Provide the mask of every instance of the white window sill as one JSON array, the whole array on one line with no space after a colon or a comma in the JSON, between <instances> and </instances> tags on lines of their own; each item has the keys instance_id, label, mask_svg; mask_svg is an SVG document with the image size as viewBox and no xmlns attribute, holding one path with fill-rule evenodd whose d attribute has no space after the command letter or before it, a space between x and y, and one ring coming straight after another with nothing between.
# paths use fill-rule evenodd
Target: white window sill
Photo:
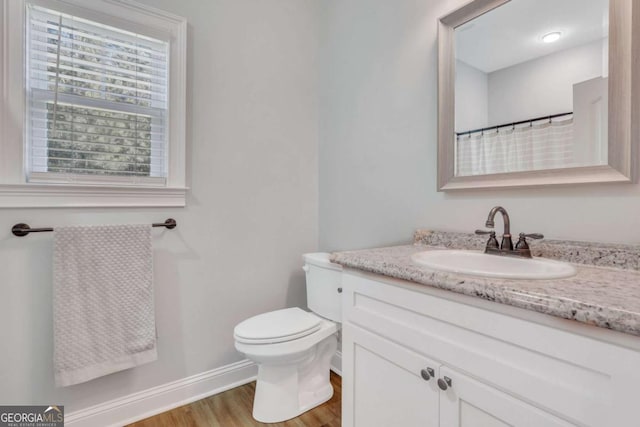
<instances>
[{"instance_id":1,"label":"white window sill","mask_svg":"<svg viewBox=\"0 0 640 427\"><path fill-rule=\"evenodd\" d=\"M61 208L90 207L184 207L188 188L146 187L92 185L80 185L30 184L0 184L0 208L49 208L54 207Z\"/></svg>"}]
</instances>

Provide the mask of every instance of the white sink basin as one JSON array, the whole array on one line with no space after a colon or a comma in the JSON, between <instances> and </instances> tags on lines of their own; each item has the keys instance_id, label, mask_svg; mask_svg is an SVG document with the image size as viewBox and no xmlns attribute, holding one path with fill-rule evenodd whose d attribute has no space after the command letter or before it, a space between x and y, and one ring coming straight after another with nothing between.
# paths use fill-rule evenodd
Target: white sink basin
<instances>
[{"instance_id":1,"label":"white sink basin","mask_svg":"<svg viewBox=\"0 0 640 427\"><path fill-rule=\"evenodd\" d=\"M555 279L571 277L577 272L574 266L563 262L539 258L528 259L486 254L480 251L460 250L432 250L418 253L412 255L412 260L421 265L433 269L477 276L514 279Z\"/></svg>"}]
</instances>

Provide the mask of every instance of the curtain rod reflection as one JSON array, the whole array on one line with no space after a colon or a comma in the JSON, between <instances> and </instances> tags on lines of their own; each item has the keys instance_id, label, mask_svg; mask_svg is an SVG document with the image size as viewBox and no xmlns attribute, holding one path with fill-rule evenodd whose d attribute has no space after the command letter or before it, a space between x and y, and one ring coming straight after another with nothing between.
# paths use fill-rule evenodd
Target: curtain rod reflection
<instances>
[{"instance_id":1,"label":"curtain rod reflection","mask_svg":"<svg viewBox=\"0 0 640 427\"><path fill-rule=\"evenodd\" d=\"M459 132L455 132L458 137L462 135L469 135L469 136L473 133L482 132L495 129L499 131L499 128L511 126L511 127L515 127L516 125L528 123L531 125L537 121L544 120L548 120L550 121L554 118L565 116L574 114L572 112L566 112L552 115L539 117L525 120L498 125L482 128L467 131Z\"/></svg>"}]
</instances>

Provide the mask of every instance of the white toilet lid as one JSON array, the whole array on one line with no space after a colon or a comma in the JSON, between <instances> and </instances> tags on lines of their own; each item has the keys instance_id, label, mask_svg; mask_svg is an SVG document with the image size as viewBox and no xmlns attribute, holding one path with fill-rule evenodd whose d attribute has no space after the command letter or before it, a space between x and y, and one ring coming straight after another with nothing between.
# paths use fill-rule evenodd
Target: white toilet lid
<instances>
[{"instance_id":1,"label":"white toilet lid","mask_svg":"<svg viewBox=\"0 0 640 427\"><path fill-rule=\"evenodd\" d=\"M238 342L260 344L275 343L293 340L310 334L320 329L321 325L321 319L313 314L296 307L269 312L252 317L238 324L234 329L234 337Z\"/></svg>"}]
</instances>

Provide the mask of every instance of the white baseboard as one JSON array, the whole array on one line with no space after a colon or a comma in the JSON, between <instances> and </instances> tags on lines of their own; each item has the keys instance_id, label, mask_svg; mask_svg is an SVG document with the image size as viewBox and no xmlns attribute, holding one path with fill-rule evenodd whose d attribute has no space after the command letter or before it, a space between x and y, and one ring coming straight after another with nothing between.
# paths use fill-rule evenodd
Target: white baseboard
<instances>
[{"instance_id":1,"label":"white baseboard","mask_svg":"<svg viewBox=\"0 0 640 427\"><path fill-rule=\"evenodd\" d=\"M150 417L175 408L239 386L255 380L257 375L257 366L252 362L246 359L229 365L132 394L81 410L70 413L65 416L65 427L121 426ZM342 353L338 350L331 360L331 370L342 376Z\"/></svg>"},{"instance_id":2,"label":"white baseboard","mask_svg":"<svg viewBox=\"0 0 640 427\"><path fill-rule=\"evenodd\" d=\"M257 375L257 366L252 362L246 359L229 365L132 394L81 410L70 413L65 416L65 426L72 427L122 426L175 408L253 381Z\"/></svg>"},{"instance_id":3,"label":"white baseboard","mask_svg":"<svg viewBox=\"0 0 640 427\"><path fill-rule=\"evenodd\" d=\"M330 367L332 371L333 371L340 376L342 376L342 354L340 350L338 350L334 355L332 358Z\"/></svg>"}]
</instances>

